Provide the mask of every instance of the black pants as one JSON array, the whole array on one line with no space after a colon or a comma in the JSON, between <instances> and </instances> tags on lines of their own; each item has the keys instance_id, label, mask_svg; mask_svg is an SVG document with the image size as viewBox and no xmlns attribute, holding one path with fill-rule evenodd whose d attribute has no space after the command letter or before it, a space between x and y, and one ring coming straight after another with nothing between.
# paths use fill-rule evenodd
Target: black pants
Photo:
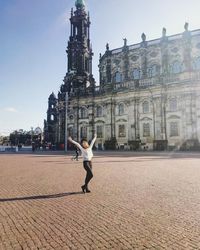
<instances>
[{"instance_id":1,"label":"black pants","mask_svg":"<svg viewBox=\"0 0 200 250\"><path fill-rule=\"evenodd\" d=\"M86 172L85 185L87 188L88 184L93 177L92 168L92 162L90 161L84 161L83 164L83 166L87 173Z\"/></svg>"}]
</instances>

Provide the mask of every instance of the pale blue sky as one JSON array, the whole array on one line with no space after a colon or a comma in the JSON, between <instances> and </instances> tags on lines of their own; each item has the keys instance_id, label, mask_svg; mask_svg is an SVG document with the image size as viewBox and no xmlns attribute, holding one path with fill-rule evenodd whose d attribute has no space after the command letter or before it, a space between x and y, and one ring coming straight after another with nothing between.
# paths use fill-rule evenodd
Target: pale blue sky
<instances>
[{"instance_id":1,"label":"pale blue sky","mask_svg":"<svg viewBox=\"0 0 200 250\"><path fill-rule=\"evenodd\" d=\"M69 33L69 17L71 7L74 7L75 0L0 0L0 134L9 132L16 129L21 129L30 130L31 127L43 126L43 121L46 117L47 103L49 94L53 91L57 94L67 69L67 56L65 52L67 45ZM114 49L123 45L123 38L127 37L128 45L140 42L142 32L145 32L148 40L157 38L161 36L162 28L166 27L168 36L170 35L182 32L185 21L189 22L189 30L200 29L200 21L199 16L200 4L199 0L130 0L86 0L86 4L91 16L91 40L93 47L94 56L93 63L93 71L96 81L98 82L98 66L99 53L104 53L106 43L110 43L110 49Z\"/></svg>"}]
</instances>

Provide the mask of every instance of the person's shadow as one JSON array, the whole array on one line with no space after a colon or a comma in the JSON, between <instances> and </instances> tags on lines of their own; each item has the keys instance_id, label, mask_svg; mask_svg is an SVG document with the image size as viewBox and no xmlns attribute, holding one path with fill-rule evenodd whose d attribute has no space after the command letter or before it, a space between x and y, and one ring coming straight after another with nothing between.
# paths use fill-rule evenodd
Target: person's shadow
<instances>
[{"instance_id":1,"label":"person's shadow","mask_svg":"<svg viewBox=\"0 0 200 250\"><path fill-rule=\"evenodd\" d=\"M66 193L53 194L49 195L44 195L30 196L22 197L6 198L2 198L1 197L0 202L8 202L17 201L30 200L47 199L58 198L74 195L83 194L83 192L70 192Z\"/></svg>"}]
</instances>

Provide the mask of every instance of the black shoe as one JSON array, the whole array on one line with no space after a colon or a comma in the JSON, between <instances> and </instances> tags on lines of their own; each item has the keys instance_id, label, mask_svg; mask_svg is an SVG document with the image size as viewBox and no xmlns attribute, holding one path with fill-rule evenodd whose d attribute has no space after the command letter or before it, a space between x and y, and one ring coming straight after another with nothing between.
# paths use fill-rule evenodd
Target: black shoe
<instances>
[{"instance_id":1,"label":"black shoe","mask_svg":"<svg viewBox=\"0 0 200 250\"><path fill-rule=\"evenodd\" d=\"M86 193L90 193L91 192L87 187L86 189Z\"/></svg>"},{"instance_id":2,"label":"black shoe","mask_svg":"<svg viewBox=\"0 0 200 250\"><path fill-rule=\"evenodd\" d=\"M81 185L82 192L85 193L86 191L85 185L83 185L82 187Z\"/></svg>"}]
</instances>

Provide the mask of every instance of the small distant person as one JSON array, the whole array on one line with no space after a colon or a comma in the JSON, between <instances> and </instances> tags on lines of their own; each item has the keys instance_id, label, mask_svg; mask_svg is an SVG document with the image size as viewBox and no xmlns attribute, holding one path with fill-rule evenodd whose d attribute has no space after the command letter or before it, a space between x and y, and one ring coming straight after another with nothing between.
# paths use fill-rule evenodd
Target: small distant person
<instances>
[{"instance_id":1,"label":"small distant person","mask_svg":"<svg viewBox=\"0 0 200 250\"><path fill-rule=\"evenodd\" d=\"M78 161L79 153L78 147L77 149L76 147L75 154L75 160Z\"/></svg>"},{"instance_id":2,"label":"small distant person","mask_svg":"<svg viewBox=\"0 0 200 250\"><path fill-rule=\"evenodd\" d=\"M32 152L34 152L36 148L34 141L32 144Z\"/></svg>"},{"instance_id":3,"label":"small distant person","mask_svg":"<svg viewBox=\"0 0 200 250\"><path fill-rule=\"evenodd\" d=\"M96 133L94 137L89 146L87 139L82 139L80 144L72 139L71 137L68 138L69 142L73 143L77 148L79 148L82 154L83 160L83 166L86 171L85 183L81 188L83 192L84 193L88 193L92 192L88 189L88 185L90 181L93 177L92 166L92 161L93 154L92 149L97 136L96 137Z\"/></svg>"},{"instance_id":4,"label":"small distant person","mask_svg":"<svg viewBox=\"0 0 200 250\"><path fill-rule=\"evenodd\" d=\"M77 147L75 150L75 155L73 155L71 160L75 160L78 161L79 153L79 151Z\"/></svg>"}]
</instances>

